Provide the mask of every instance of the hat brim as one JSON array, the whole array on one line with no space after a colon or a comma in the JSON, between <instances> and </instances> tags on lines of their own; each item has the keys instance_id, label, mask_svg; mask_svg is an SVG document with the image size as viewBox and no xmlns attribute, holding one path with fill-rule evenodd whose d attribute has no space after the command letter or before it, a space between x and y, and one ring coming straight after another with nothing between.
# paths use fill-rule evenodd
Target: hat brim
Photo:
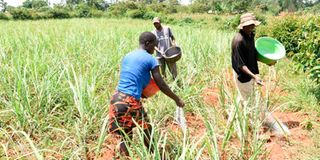
<instances>
[{"instance_id":1,"label":"hat brim","mask_svg":"<svg viewBox=\"0 0 320 160\"><path fill-rule=\"evenodd\" d=\"M256 26L260 25L262 23L259 21L255 20L251 20L240 24L238 27L238 29L243 29L244 26L248 26L254 24Z\"/></svg>"}]
</instances>

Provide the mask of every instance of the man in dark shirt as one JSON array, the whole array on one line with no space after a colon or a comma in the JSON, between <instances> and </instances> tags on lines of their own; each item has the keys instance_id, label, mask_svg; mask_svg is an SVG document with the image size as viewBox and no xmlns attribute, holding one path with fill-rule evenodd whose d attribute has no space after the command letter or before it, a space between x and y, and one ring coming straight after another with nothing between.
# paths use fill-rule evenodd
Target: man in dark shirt
<instances>
[{"instance_id":1,"label":"man in dark shirt","mask_svg":"<svg viewBox=\"0 0 320 160\"><path fill-rule=\"evenodd\" d=\"M255 47L254 32L255 27L261 23L256 20L255 16L251 13L246 13L241 16L241 21L238 27L240 30L235 36L232 42L232 67L234 71L234 78L240 97L238 97L238 103L241 99L243 105L247 106L250 99L254 99L254 94L255 92L254 87L255 83L259 85L263 85L262 81L258 75L259 73L257 54L257 51ZM268 112L266 108L261 108L261 117L265 119L263 123L272 129L279 134L283 135L284 134L289 134L291 133L287 130L282 129L287 127L281 123L275 123L275 119L272 114ZM274 65L273 63L269 65ZM277 127L280 125L282 127Z\"/></svg>"},{"instance_id":2,"label":"man in dark shirt","mask_svg":"<svg viewBox=\"0 0 320 160\"><path fill-rule=\"evenodd\" d=\"M254 90L254 82L262 86L262 82L258 75L259 73L258 65L257 60L257 51L254 44L254 28L260 24L260 22L256 20L255 16L251 13L246 13L241 16L241 22L238 27L240 30L235 36L232 42L232 67L234 71L236 85L238 90L240 94L240 97L242 101L246 102L252 94Z\"/></svg>"}]
</instances>

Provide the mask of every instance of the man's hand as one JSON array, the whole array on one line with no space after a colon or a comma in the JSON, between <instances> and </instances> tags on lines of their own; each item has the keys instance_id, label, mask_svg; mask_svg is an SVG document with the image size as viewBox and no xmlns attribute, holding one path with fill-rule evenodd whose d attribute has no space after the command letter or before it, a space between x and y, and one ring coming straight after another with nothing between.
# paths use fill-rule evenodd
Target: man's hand
<instances>
[{"instance_id":1,"label":"man's hand","mask_svg":"<svg viewBox=\"0 0 320 160\"><path fill-rule=\"evenodd\" d=\"M172 40L172 43L171 43L174 48L176 45L175 40Z\"/></svg>"},{"instance_id":2,"label":"man's hand","mask_svg":"<svg viewBox=\"0 0 320 160\"><path fill-rule=\"evenodd\" d=\"M159 53L164 57L166 57L165 52L160 51Z\"/></svg>"},{"instance_id":3,"label":"man's hand","mask_svg":"<svg viewBox=\"0 0 320 160\"><path fill-rule=\"evenodd\" d=\"M255 81L258 85L263 86L264 86L263 82L262 81L258 75L255 75L254 78Z\"/></svg>"},{"instance_id":4,"label":"man's hand","mask_svg":"<svg viewBox=\"0 0 320 160\"><path fill-rule=\"evenodd\" d=\"M163 56L165 56L165 54L162 50L161 52L160 49L156 46L155 45L155 50L161 54Z\"/></svg>"},{"instance_id":5,"label":"man's hand","mask_svg":"<svg viewBox=\"0 0 320 160\"><path fill-rule=\"evenodd\" d=\"M176 101L176 105L179 107L183 108L185 106L185 102L181 99L180 98Z\"/></svg>"}]
</instances>

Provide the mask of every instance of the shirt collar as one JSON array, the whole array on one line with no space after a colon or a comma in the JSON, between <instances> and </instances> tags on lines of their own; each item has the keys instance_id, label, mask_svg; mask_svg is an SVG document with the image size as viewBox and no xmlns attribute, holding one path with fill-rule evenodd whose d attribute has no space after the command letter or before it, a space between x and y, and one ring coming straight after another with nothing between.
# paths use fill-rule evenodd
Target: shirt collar
<instances>
[{"instance_id":1,"label":"shirt collar","mask_svg":"<svg viewBox=\"0 0 320 160\"><path fill-rule=\"evenodd\" d=\"M240 30L239 33L246 39L253 39L255 35L256 34L252 33L249 35L247 35L244 31Z\"/></svg>"}]
</instances>

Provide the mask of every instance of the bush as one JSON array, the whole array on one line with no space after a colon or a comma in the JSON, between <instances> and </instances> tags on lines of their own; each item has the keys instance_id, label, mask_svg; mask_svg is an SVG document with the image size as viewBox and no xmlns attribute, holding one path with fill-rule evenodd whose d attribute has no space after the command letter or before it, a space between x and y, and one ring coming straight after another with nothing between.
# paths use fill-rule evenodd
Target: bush
<instances>
[{"instance_id":1,"label":"bush","mask_svg":"<svg viewBox=\"0 0 320 160\"><path fill-rule=\"evenodd\" d=\"M223 23L222 27L220 27L220 29L225 30L236 30L238 26L240 23L240 15L239 15L229 18L224 22Z\"/></svg>"},{"instance_id":2,"label":"bush","mask_svg":"<svg viewBox=\"0 0 320 160\"><path fill-rule=\"evenodd\" d=\"M168 14L177 13L178 11L175 5L166 5L166 7L163 13Z\"/></svg>"},{"instance_id":3,"label":"bush","mask_svg":"<svg viewBox=\"0 0 320 160\"><path fill-rule=\"evenodd\" d=\"M76 9L77 17L90 17L91 15L90 16L91 11L90 11L91 9L88 5L82 4L78 5L77 5Z\"/></svg>"},{"instance_id":4,"label":"bush","mask_svg":"<svg viewBox=\"0 0 320 160\"><path fill-rule=\"evenodd\" d=\"M105 16L105 13L104 12L100 10L92 9L90 12L90 16L93 17L97 17L97 18Z\"/></svg>"},{"instance_id":5,"label":"bush","mask_svg":"<svg viewBox=\"0 0 320 160\"><path fill-rule=\"evenodd\" d=\"M192 18L188 17L185 18L181 20L183 21L180 22L187 24L191 24L195 22Z\"/></svg>"},{"instance_id":6,"label":"bush","mask_svg":"<svg viewBox=\"0 0 320 160\"><path fill-rule=\"evenodd\" d=\"M267 24L267 20L266 16L265 16L261 14L256 14L256 19L261 22L262 25L266 25Z\"/></svg>"},{"instance_id":7,"label":"bush","mask_svg":"<svg viewBox=\"0 0 320 160\"><path fill-rule=\"evenodd\" d=\"M2 13L0 13L0 20L9 20L9 18L6 14Z\"/></svg>"},{"instance_id":8,"label":"bush","mask_svg":"<svg viewBox=\"0 0 320 160\"><path fill-rule=\"evenodd\" d=\"M130 2L121 2L111 5L108 9L110 15L116 17L120 17L125 16L127 11L130 10L140 9L139 8L139 7L138 3L132 2L128 1Z\"/></svg>"},{"instance_id":9,"label":"bush","mask_svg":"<svg viewBox=\"0 0 320 160\"><path fill-rule=\"evenodd\" d=\"M177 6L175 5L170 5L162 3L158 4L151 4L147 6L146 7L147 10L150 11L160 13L166 14L177 13L178 11Z\"/></svg>"},{"instance_id":10,"label":"bush","mask_svg":"<svg viewBox=\"0 0 320 160\"><path fill-rule=\"evenodd\" d=\"M299 50L299 40L301 32L301 28L300 27L303 22L299 19L295 17L286 17L274 21L274 23L263 28L258 27L260 28L257 29L258 33L257 37L258 36L262 34L259 32L263 32L264 34L275 38L284 44L287 50L297 53ZM290 52L288 56L292 56Z\"/></svg>"},{"instance_id":11,"label":"bush","mask_svg":"<svg viewBox=\"0 0 320 160\"><path fill-rule=\"evenodd\" d=\"M143 19L147 19L151 20L152 19L155 17L157 17L161 15L162 14L157 13L153 11L146 11L144 14Z\"/></svg>"},{"instance_id":12,"label":"bush","mask_svg":"<svg viewBox=\"0 0 320 160\"><path fill-rule=\"evenodd\" d=\"M161 4L151 4L147 6L147 10L159 13L164 13L165 11L166 5L163 3L159 3Z\"/></svg>"},{"instance_id":13,"label":"bush","mask_svg":"<svg viewBox=\"0 0 320 160\"><path fill-rule=\"evenodd\" d=\"M287 51L287 56L292 58L296 63L297 69L303 69L303 71L308 72L310 77L320 84L320 33L319 29L320 25L320 17L313 17L306 19L303 17L283 17L273 22L273 24L263 28L258 28L258 35L262 33L266 35L274 38L278 40L283 43Z\"/></svg>"},{"instance_id":14,"label":"bush","mask_svg":"<svg viewBox=\"0 0 320 160\"><path fill-rule=\"evenodd\" d=\"M133 9L135 10L131 10L127 11L127 16L131 18L143 19L144 17L145 11L144 11L140 9Z\"/></svg>"},{"instance_id":15,"label":"bush","mask_svg":"<svg viewBox=\"0 0 320 160\"><path fill-rule=\"evenodd\" d=\"M23 2L23 7L26 8L37 8L48 7L48 5L47 1L43 0L27 0Z\"/></svg>"},{"instance_id":16,"label":"bush","mask_svg":"<svg viewBox=\"0 0 320 160\"><path fill-rule=\"evenodd\" d=\"M50 18L63 19L67 18L71 18L71 16L67 10L60 8L55 8L51 10L50 10L48 14L49 14L48 17Z\"/></svg>"},{"instance_id":17,"label":"bush","mask_svg":"<svg viewBox=\"0 0 320 160\"><path fill-rule=\"evenodd\" d=\"M25 20L28 19L33 19L32 13L33 14L31 9L19 8L15 8L13 9L12 9L8 12L12 15L13 19Z\"/></svg>"},{"instance_id":18,"label":"bush","mask_svg":"<svg viewBox=\"0 0 320 160\"><path fill-rule=\"evenodd\" d=\"M190 12L193 13L207 13L208 10L210 10L210 7L208 5L196 3L191 5L190 6Z\"/></svg>"}]
</instances>

